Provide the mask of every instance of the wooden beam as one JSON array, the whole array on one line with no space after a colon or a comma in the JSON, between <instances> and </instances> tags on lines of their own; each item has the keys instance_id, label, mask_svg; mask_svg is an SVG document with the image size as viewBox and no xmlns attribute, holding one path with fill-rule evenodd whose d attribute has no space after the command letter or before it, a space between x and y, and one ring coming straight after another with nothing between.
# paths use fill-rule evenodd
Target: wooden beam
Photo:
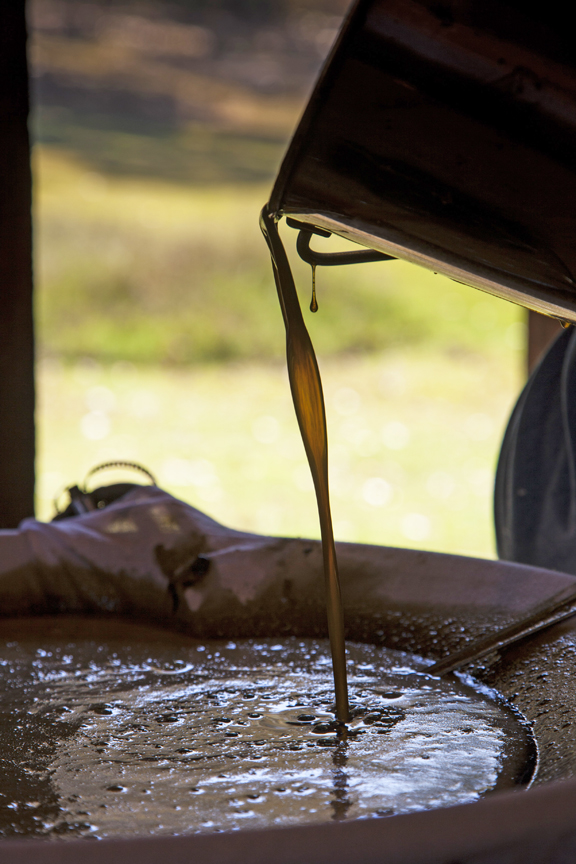
<instances>
[{"instance_id":1,"label":"wooden beam","mask_svg":"<svg viewBox=\"0 0 576 864\"><path fill-rule=\"evenodd\" d=\"M560 332L561 326L557 320L540 314L533 311L529 311L528 324L528 335L527 358L528 375L533 369L545 351Z\"/></svg>"},{"instance_id":2,"label":"wooden beam","mask_svg":"<svg viewBox=\"0 0 576 864\"><path fill-rule=\"evenodd\" d=\"M25 0L8 0L0 4L0 528L15 528L20 520L34 513L34 469L35 447L34 414L34 357L32 299L32 250L30 150L27 124L29 107L26 43Z\"/></svg>"}]
</instances>

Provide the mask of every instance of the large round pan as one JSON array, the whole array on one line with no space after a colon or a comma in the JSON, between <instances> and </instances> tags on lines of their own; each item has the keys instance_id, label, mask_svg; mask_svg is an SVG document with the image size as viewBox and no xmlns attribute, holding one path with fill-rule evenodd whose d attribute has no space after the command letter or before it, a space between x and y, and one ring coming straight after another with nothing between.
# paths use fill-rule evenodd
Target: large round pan
<instances>
[{"instance_id":1,"label":"large round pan","mask_svg":"<svg viewBox=\"0 0 576 864\"><path fill-rule=\"evenodd\" d=\"M576 736L574 679L576 671L576 619L570 619L485 660L473 673L514 703L533 725L540 754L539 770L530 791L494 794L474 804L395 817L334 824L206 836L56 843L25 841L0 843L0 862L111 864L129 860L167 864L196 861L241 864L341 864L371 862L430 864L434 862L562 862L576 860ZM576 586L576 579L569 575L516 564L357 544L338 544L348 638L440 658L467 645L471 640L525 617L544 600ZM71 575L63 576L54 560L50 613L58 603L60 612L104 614L111 595L124 580L127 605L118 604L114 613L163 624L201 637L280 636L325 636L321 548L317 541L267 538L230 531L203 517L203 537L190 578L171 591L172 603L160 602L160 586L147 585L139 601L126 569L106 578L107 592L99 610L88 567L84 602L82 580L76 574L74 595L65 589ZM7 574L0 579L0 603L15 616L43 611L37 592L32 609L27 602L31 589L21 571L16 584ZM104 512L84 519L95 525L115 516ZM135 536L125 542L140 542L140 554L144 540Z\"/></svg>"}]
</instances>

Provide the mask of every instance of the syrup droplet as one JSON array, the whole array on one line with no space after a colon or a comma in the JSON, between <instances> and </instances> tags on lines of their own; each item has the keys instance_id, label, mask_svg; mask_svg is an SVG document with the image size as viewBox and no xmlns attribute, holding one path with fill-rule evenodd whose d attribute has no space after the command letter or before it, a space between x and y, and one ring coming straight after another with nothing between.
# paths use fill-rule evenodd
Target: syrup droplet
<instances>
[{"instance_id":1,"label":"syrup droplet","mask_svg":"<svg viewBox=\"0 0 576 864\"><path fill-rule=\"evenodd\" d=\"M310 311L314 313L318 312L318 306L316 294L316 265L312 263L311 267L312 271L312 296L310 306Z\"/></svg>"}]
</instances>

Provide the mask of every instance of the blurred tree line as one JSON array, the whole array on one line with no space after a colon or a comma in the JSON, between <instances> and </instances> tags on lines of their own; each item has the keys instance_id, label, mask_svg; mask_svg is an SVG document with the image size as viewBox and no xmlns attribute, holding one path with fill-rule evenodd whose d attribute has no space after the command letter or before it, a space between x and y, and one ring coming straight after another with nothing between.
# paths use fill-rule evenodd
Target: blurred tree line
<instances>
[{"instance_id":1,"label":"blurred tree line","mask_svg":"<svg viewBox=\"0 0 576 864\"><path fill-rule=\"evenodd\" d=\"M223 13L255 22L277 22L292 16L298 16L310 11L333 15L342 15L350 4L348 0L169 0L169 2L158 2L158 0L144 4L139 0L126 0L120 5L144 11L151 8L162 10L168 15L174 15L180 10L192 16ZM117 9L119 5L115 0L101 0L100 6Z\"/></svg>"}]
</instances>

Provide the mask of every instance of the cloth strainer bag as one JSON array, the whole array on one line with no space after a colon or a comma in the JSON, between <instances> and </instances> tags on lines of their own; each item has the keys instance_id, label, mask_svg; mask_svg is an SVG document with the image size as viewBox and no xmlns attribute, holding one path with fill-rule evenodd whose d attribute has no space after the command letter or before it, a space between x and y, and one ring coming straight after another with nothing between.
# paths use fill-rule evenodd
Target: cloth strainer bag
<instances>
[{"instance_id":1,"label":"cloth strainer bag","mask_svg":"<svg viewBox=\"0 0 576 864\"><path fill-rule=\"evenodd\" d=\"M242 553L254 563L261 551L275 548L275 540L226 528L205 514L154 486L137 486L108 507L79 516L49 523L26 518L16 530L0 531L0 616L70 613L103 613L136 616L170 624L187 619L199 601L196 587L217 558L232 559L232 567L218 566L220 594L229 591L234 578L243 575Z\"/></svg>"},{"instance_id":2,"label":"cloth strainer bag","mask_svg":"<svg viewBox=\"0 0 576 864\"><path fill-rule=\"evenodd\" d=\"M0 530L0 616L70 613L120 615L182 628L193 635L280 633L325 634L326 624L322 553L319 540L260 536L231 529L155 486L136 487L107 507L49 524L27 518L16 530ZM443 554L352 543L338 543L338 556L349 637L364 640L380 637L389 624L395 633L404 610L426 609L426 626L439 628L456 610L476 635L484 631L486 619L524 617L533 607L571 587L573 577L519 566Z\"/></svg>"},{"instance_id":3,"label":"cloth strainer bag","mask_svg":"<svg viewBox=\"0 0 576 864\"><path fill-rule=\"evenodd\" d=\"M576 329L570 328L561 332L530 377L511 415L500 453L495 486L495 523L498 554L502 559L576 574Z\"/></svg>"}]
</instances>

